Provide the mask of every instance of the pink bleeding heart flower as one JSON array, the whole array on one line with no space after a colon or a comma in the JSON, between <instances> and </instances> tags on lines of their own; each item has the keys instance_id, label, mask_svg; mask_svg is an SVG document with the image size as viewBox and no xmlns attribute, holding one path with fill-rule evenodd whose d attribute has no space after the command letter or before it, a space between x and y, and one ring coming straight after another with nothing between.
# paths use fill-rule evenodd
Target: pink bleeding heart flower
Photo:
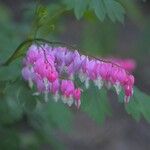
<instances>
[{"instance_id":1,"label":"pink bleeding heart flower","mask_svg":"<svg viewBox=\"0 0 150 150\"><path fill-rule=\"evenodd\" d=\"M52 84L51 89L52 93L55 94L59 92L59 89L60 85L59 80L55 80Z\"/></svg>"},{"instance_id":2,"label":"pink bleeding heart flower","mask_svg":"<svg viewBox=\"0 0 150 150\"><path fill-rule=\"evenodd\" d=\"M79 88L77 89L75 89L73 95L74 95L75 103L78 109L79 109L79 108L81 104L81 99L80 101L81 95L81 89Z\"/></svg>"},{"instance_id":3,"label":"pink bleeding heart flower","mask_svg":"<svg viewBox=\"0 0 150 150\"><path fill-rule=\"evenodd\" d=\"M72 81L68 80L62 80L61 86L61 90L62 94L66 97L72 96L73 94L74 89L74 85Z\"/></svg>"},{"instance_id":4,"label":"pink bleeding heart flower","mask_svg":"<svg viewBox=\"0 0 150 150\"><path fill-rule=\"evenodd\" d=\"M34 68L27 67L27 66L23 68L22 71L22 75L25 80L30 80L31 79L32 80L34 76L33 69Z\"/></svg>"},{"instance_id":5,"label":"pink bleeding heart flower","mask_svg":"<svg viewBox=\"0 0 150 150\"><path fill-rule=\"evenodd\" d=\"M27 53L27 60L30 64L34 64L32 63L36 62L36 60L40 57L42 56L39 54L38 47L35 45L31 45L29 48L28 52Z\"/></svg>"},{"instance_id":6,"label":"pink bleeding heart flower","mask_svg":"<svg viewBox=\"0 0 150 150\"><path fill-rule=\"evenodd\" d=\"M76 89L74 85L75 80L72 79L77 76L83 84L84 83L86 88L90 87L89 86L89 81L93 81L95 85L99 90L103 86L111 87L110 86L115 87L117 94L123 88L125 95L125 102L128 102L133 93L134 77L127 72L124 68L129 68L134 65L131 61L129 66L129 61L124 63L119 60L113 63L105 61L100 60L95 58L89 58L88 56L82 55L76 50L74 51L69 51L69 49L65 47L52 47L46 44L37 46L35 44L30 46L26 56L23 60L23 65L22 74L23 78L31 84L35 84L37 88L38 92L45 94L45 100L48 101L48 93L52 93L56 102L58 100L60 93L62 96L62 101L70 106L75 102L76 106L79 108L80 105L81 89L79 88Z\"/></svg>"},{"instance_id":7,"label":"pink bleeding heart flower","mask_svg":"<svg viewBox=\"0 0 150 150\"><path fill-rule=\"evenodd\" d=\"M74 100L73 99L74 85L72 81L68 80L62 80L61 87L61 92L63 96L62 99L63 102L68 104L70 106L73 104Z\"/></svg>"},{"instance_id":8,"label":"pink bleeding heart flower","mask_svg":"<svg viewBox=\"0 0 150 150\"><path fill-rule=\"evenodd\" d=\"M52 71L48 73L47 77L50 82L54 82L58 77L58 73L56 71Z\"/></svg>"},{"instance_id":9,"label":"pink bleeding heart flower","mask_svg":"<svg viewBox=\"0 0 150 150\"><path fill-rule=\"evenodd\" d=\"M34 69L36 73L37 72L42 78L46 78L51 82L53 82L57 79L58 75L58 74L54 68L53 63L48 62L44 61L46 60L40 59L35 63Z\"/></svg>"},{"instance_id":10,"label":"pink bleeding heart flower","mask_svg":"<svg viewBox=\"0 0 150 150\"><path fill-rule=\"evenodd\" d=\"M56 103L60 97L59 94L59 92L60 84L58 79L56 80L52 83L51 90L51 91L54 96L53 97Z\"/></svg>"}]
</instances>

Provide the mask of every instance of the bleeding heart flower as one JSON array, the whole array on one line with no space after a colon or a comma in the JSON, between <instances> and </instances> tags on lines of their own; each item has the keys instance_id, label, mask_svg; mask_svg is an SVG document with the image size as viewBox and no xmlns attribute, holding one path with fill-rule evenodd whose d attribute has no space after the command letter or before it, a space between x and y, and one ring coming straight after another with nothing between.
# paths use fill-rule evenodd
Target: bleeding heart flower
<instances>
[{"instance_id":1,"label":"bleeding heart flower","mask_svg":"<svg viewBox=\"0 0 150 150\"><path fill-rule=\"evenodd\" d=\"M34 44L30 46L26 56L23 60L23 65L22 74L23 78L29 82L30 88L35 84L39 93L44 93L46 102L48 99L48 93L52 93L56 102L61 96L62 101L70 106L74 103L79 109L81 102L81 89L75 86L75 82L74 78L78 77L83 84L85 84L86 90L90 85L90 81L93 81L95 85L100 89L104 86L109 87L114 86L118 95L121 89L123 89L125 94L125 102L128 102L133 93L134 77L127 72L124 68L132 68L134 63L130 61L128 61L120 66L121 62L119 59L116 66L112 59L113 63L96 59L89 58L88 56L82 55L76 50L74 51L70 51L65 47L52 47L46 44L38 46Z\"/></svg>"}]
</instances>

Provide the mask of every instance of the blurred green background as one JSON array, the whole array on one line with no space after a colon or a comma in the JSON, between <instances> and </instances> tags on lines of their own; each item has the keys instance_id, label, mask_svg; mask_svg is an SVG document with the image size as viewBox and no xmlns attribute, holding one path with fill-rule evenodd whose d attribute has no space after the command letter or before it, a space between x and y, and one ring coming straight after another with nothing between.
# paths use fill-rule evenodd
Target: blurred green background
<instances>
[{"instance_id":1,"label":"blurred green background","mask_svg":"<svg viewBox=\"0 0 150 150\"><path fill-rule=\"evenodd\" d=\"M94 86L91 85L90 89L83 95L83 107L79 110L73 107L69 108L60 102L56 103L51 100L46 104L43 101L43 97L32 96L33 91L31 91L25 82L21 79L21 62L21 58L14 61L8 66L0 68L0 150L29 150L27 149L36 150L62 149L77 150L110 150L150 150L150 125L143 119L137 122L128 115L125 111L123 104L119 103L116 94L112 91L102 91L101 94L95 92ZM118 0L126 10L124 23L120 23L119 21L113 22L111 17L107 16L103 21L99 20L95 14L90 11L86 11L80 20L75 19L79 14L74 15L73 11L66 8L66 5L60 0L42 0L41 10L39 15L45 16L37 33L36 24L33 20L35 16L36 1L28 0L0 0L0 63L5 62L13 53L20 43L30 36L34 36L52 41L59 41L67 43L80 49L82 53L102 57L133 58L137 63L137 67L134 73L136 86L144 92L150 94L150 10L150 1L134 0ZM101 99L100 103L96 102L88 103L91 99ZM135 116L140 115L135 112ZM150 100L148 96L147 100ZM150 107L148 104L148 110Z\"/></svg>"}]
</instances>

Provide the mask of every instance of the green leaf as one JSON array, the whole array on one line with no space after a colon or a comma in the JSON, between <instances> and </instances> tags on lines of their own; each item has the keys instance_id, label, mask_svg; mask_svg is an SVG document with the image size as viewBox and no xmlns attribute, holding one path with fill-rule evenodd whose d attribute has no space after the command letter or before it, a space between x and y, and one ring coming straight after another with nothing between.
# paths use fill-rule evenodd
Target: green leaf
<instances>
[{"instance_id":1,"label":"green leaf","mask_svg":"<svg viewBox=\"0 0 150 150\"><path fill-rule=\"evenodd\" d=\"M135 86L134 90L134 94L131 98L129 103L125 105L125 108L128 114L130 114L135 120L140 121L142 118L143 116L149 123L150 121L150 96L149 96L142 92L138 89ZM123 99L122 95L120 98Z\"/></svg>"},{"instance_id":2,"label":"green leaf","mask_svg":"<svg viewBox=\"0 0 150 150\"><path fill-rule=\"evenodd\" d=\"M22 116L22 109L19 104L19 103L15 101L15 99L8 97L6 98L8 99L1 99L0 104L0 115L1 113L0 122L2 124L11 124L19 120Z\"/></svg>"},{"instance_id":3,"label":"green leaf","mask_svg":"<svg viewBox=\"0 0 150 150\"><path fill-rule=\"evenodd\" d=\"M127 113L131 114L134 119L138 121L141 119L141 111L140 108L141 110L140 106L141 108L140 103L137 102L139 101L133 100L128 104L126 105L128 106L125 106Z\"/></svg>"},{"instance_id":4,"label":"green leaf","mask_svg":"<svg viewBox=\"0 0 150 150\"><path fill-rule=\"evenodd\" d=\"M113 8L114 10L113 6L114 0L104 0L104 2L106 9L108 17L110 18L112 22L115 22L116 18L115 17L114 11Z\"/></svg>"},{"instance_id":5,"label":"green leaf","mask_svg":"<svg viewBox=\"0 0 150 150\"><path fill-rule=\"evenodd\" d=\"M124 22L124 17L125 11L121 4L115 1L114 2L112 6L115 11L114 10L114 14L116 18L116 19L122 23Z\"/></svg>"},{"instance_id":6,"label":"green leaf","mask_svg":"<svg viewBox=\"0 0 150 150\"><path fill-rule=\"evenodd\" d=\"M74 12L77 19L80 19L83 15L88 9L87 8L93 9L96 15L100 21L104 21L106 14L107 14L110 19L114 22L117 20L120 22L123 22L125 13L124 9L120 3L115 0L64 0L64 2L67 6L68 9L74 9Z\"/></svg>"},{"instance_id":7,"label":"green leaf","mask_svg":"<svg viewBox=\"0 0 150 150\"><path fill-rule=\"evenodd\" d=\"M18 95L18 97L19 101L23 108L25 112L29 112L34 110L36 107L37 102L36 97L37 96L33 96L33 91L26 85L24 84L26 83L20 82L20 86L18 86L18 87L20 91Z\"/></svg>"},{"instance_id":8,"label":"green leaf","mask_svg":"<svg viewBox=\"0 0 150 150\"><path fill-rule=\"evenodd\" d=\"M17 60L16 62L12 64L9 66L2 66L0 69L0 81L14 80L15 79L21 74L21 67L20 63L21 65L20 61L18 62Z\"/></svg>"},{"instance_id":9,"label":"green leaf","mask_svg":"<svg viewBox=\"0 0 150 150\"><path fill-rule=\"evenodd\" d=\"M64 106L65 105L60 102L57 103L52 100L54 99L49 99L49 102L44 104L38 102L38 104L36 108L33 112L29 113L28 116L30 123L34 129L38 130L39 133L46 139L48 143L52 145L54 149L64 149L62 144L56 140L56 138L54 134L54 129L58 130L63 129L63 131L68 131L70 128L71 123L72 119L72 114L68 108Z\"/></svg>"},{"instance_id":10,"label":"green leaf","mask_svg":"<svg viewBox=\"0 0 150 150\"><path fill-rule=\"evenodd\" d=\"M25 40L27 41L23 41L16 49L13 53L3 65L6 66L10 64L11 62L20 57L23 56L28 47L32 44L33 40Z\"/></svg>"},{"instance_id":11,"label":"green leaf","mask_svg":"<svg viewBox=\"0 0 150 150\"><path fill-rule=\"evenodd\" d=\"M90 1L91 0L64 0L64 2L67 6L68 9L71 10L69 9L74 9L74 12L77 19L80 19L84 14L87 9L88 5Z\"/></svg>"},{"instance_id":12,"label":"green leaf","mask_svg":"<svg viewBox=\"0 0 150 150\"><path fill-rule=\"evenodd\" d=\"M96 15L99 19L100 21L104 21L106 12L104 4L105 3L101 0L92 0L91 3L91 8L93 8Z\"/></svg>"},{"instance_id":13,"label":"green leaf","mask_svg":"<svg viewBox=\"0 0 150 150\"><path fill-rule=\"evenodd\" d=\"M44 104L38 103L38 107L36 108L35 113L41 116L41 118L43 118L47 125L48 123L49 125L50 126L54 128L57 128L62 129L66 131L68 130L72 119L72 114L68 107L67 108L64 104L57 102L59 103L54 102L52 98L50 98L48 103Z\"/></svg>"},{"instance_id":14,"label":"green leaf","mask_svg":"<svg viewBox=\"0 0 150 150\"><path fill-rule=\"evenodd\" d=\"M86 10L89 3L89 0L75 0L74 5L75 3L74 8L74 12L77 19L80 19L84 14Z\"/></svg>"},{"instance_id":15,"label":"green leaf","mask_svg":"<svg viewBox=\"0 0 150 150\"><path fill-rule=\"evenodd\" d=\"M2 100L1 98L0 105L0 112L1 116L0 118L0 122L4 124L9 124L14 123L14 122L19 120L19 118L20 120L23 114L23 111L22 106L18 98L18 97L20 93L20 87L15 83L16 84L11 84L7 85L7 86L3 92L6 95L4 95Z\"/></svg>"},{"instance_id":16,"label":"green leaf","mask_svg":"<svg viewBox=\"0 0 150 150\"><path fill-rule=\"evenodd\" d=\"M23 113L28 113L34 111L35 108L37 103L36 98L36 97L32 95L32 90L28 88L26 84L20 80L16 80L15 82L11 82L7 84L7 85L3 91L4 96L3 97L0 102L0 112L2 116L0 118L0 122L4 123L5 124L9 124L14 122L22 118Z\"/></svg>"},{"instance_id":17,"label":"green leaf","mask_svg":"<svg viewBox=\"0 0 150 150\"><path fill-rule=\"evenodd\" d=\"M125 12L123 6L122 8L121 4L114 0L103 0L104 2L108 17L114 22L117 20L121 22L123 22L124 18L124 16Z\"/></svg>"},{"instance_id":18,"label":"green leaf","mask_svg":"<svg viewBox=\"0 0 150 150\"><path fill-rule=\"evenodd\" d=\"M81 109L89 114L89 116L93 118L97 123L103 123L106 117L106 116L110 116L111 114L111 109L109 104L107 100L108 98L107 99L107 94L105 89L98 90L97 86L96 88L93 84L91 84L89 89L83 93L82 97L81 98L82 102L81 100L82 105L81 103Z\"/></svg>"}]
</instances>

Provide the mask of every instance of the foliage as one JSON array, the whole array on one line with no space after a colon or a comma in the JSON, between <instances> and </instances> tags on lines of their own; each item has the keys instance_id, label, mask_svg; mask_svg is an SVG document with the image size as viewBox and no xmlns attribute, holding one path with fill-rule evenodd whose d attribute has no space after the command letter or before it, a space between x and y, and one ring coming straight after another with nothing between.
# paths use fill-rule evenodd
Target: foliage
<instances>
[{"instance_id":1,"label":"foliage","mask_svg":"<svg viewBox=\"0 0 150 150\"><path fill-rule=\"evenodd\" d=\"M125 11L121 4L118 1L114 0L82 0L84 1L76 0L64 0L65 4L67 4L68 8L69 9L73 9L76 17L78 19L80 19L88 9L94 11L95 15L97 16L100 21L104 21L105 17L106 19L106 15L114 22L116 21L123 22L124 18Z\"/></svg>"},{"instance_id":2,"label":"foliage","mask_svg":"<svg viewBox=\"0 0 150 150\"><path fill-rule=\"evenodd\" d=\"M149 110L150 102L150 96L147 95L139 90L140 89L134 88L134 93L135 93L133 97L132 97L130 102L129 104L125 106L127 113L131 114L133 118L137 120L138 122L143 116L149 123L150 121L150 108Z\"/></svg>"},{"instance_id":3,"label":"foliage","mask_svg":"<svg viewBox=\"0 0 150 150\"><path fill-rule=\"evenodd\" d=\"M21 129L18 129L17 127L20 121L27 120L27 127L35 129L30 133L28 130L28 134L32 136L32 134L40 134L41 138L46 142L50 142L54 148L60 146L56 144L53 140L55 136L54 133L52 133L54 129L63 129L64 131L68 131L72 116L70 111L63 105L61 103L57 103L57 105L50 97L51 101L49 103L45 104L42 97L32 96L32 92L28 87L22 80L23 79L16 79L15 81L4 82L1 81L1 91L0 112L1 116L0 119L0 123L2 128L3 126L3 132L8 131L15 130L16 135L15 135L17 139L21 140L23 139L19 139L27 135L26 134L22 133ZM9 137L12 142L14 137ZM19 146L19 147L23 145L22 144L20 141ZM33 142L36 140L39 140L34 138ZM7 127L12 126L12 129ZM35 143L30 142L29 144L33 144ZM22 134L22 137L20 137L20 134ZM3 146L1 145L0 145L1 148ZM46 140L49 139L48 141ZM5 143L0 143L3 144Z\"/></svg>"},{"instance_id":4,"label":"foliage","mask_svg":"<svg viewBox=\"0 0 150 150\"><path fill-rule=\"evenodd\" d=\"M81 109L85 112L98 123L103 123L106 117L106 116L110 116L111 114L111 108L108 101L107 102L108 97L107 99L107 93L105 88L104 90L104 88L99 91L97 87L96 87L92 84L91 84L89 89L87 91L83 92L82 101Z\"/></svg>"}]
</instances>

